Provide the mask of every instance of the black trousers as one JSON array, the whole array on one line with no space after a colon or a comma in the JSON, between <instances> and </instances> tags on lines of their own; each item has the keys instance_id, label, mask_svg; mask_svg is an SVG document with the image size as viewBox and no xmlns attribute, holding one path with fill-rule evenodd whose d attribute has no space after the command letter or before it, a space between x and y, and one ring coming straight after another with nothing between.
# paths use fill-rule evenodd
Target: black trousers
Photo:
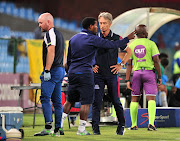
<instances>
[{"instance_id":1,"label":"black trousers","mask_svg":"<svg viewBox=\"0 0 180 141\"><path fill-rule=\"evenodd\" d=\"M110 100L114 106L118 120L120 126L125 126L125 121L123 108L118 95L118 86L117 75L107 76L103 76L99 74L94 74L95 88L95 95L92 107L92 126L99 126L100 118L100 112L101 108L102 100L104 96L104 88L106 83L108 89L108 93Z\"/></svg>"}]
</instances>

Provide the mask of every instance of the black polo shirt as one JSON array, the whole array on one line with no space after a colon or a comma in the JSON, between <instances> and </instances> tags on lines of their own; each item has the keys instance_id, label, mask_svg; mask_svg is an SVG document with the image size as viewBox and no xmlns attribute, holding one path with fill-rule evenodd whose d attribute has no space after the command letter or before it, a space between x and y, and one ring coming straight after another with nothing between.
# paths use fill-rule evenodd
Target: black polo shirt
<instances>
[{"instance_id":1,"label":"black polo shirt","mask_svg":"<svg viewBox=\"0 0 180 141\"><path fill-rule=\"evenodd\" d=\"M96 63L95 64L99 66L99 74L107 76L115 75L111 72L111 70L110 66L117 64L118 56L118 50L120 49L114 48L116 49L111 49L99 48L97 51L95 59ZM122 37L116 34L111 31L110 32L105 38L102 33L99 33L98 36L103 38L106 39L115 41L118 40L122 39ZM123 46L121 47L119 48L123 50L127 47Z\"/></svg>"},{"instance_id":2,"label":"black polo shirt","mask_svg":"<svg viewBox=\"0 0 180 141\"><path fill-rule=\"evenodd\" d=\"M47 52L47 48L52 45L56 46L55 47L55 54L54 61L51 67L51 69L55 67L63 67L63 63L64 49L64 39L62 34L55 28L52 28L48 31L47 31L44 37L43 48L43 65L45 70L46 62Z\"/></svg>"}]
</instances>

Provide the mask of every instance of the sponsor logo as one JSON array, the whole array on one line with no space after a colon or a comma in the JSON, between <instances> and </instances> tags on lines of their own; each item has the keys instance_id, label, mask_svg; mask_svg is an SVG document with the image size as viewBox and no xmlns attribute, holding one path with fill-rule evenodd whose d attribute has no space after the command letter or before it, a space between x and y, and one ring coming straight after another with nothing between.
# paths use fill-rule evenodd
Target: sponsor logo
<instances>
[{"instance_id":1,"label":"sponsor logo","mask_svg":"<svg viewBox=\"0 0 180 141\"><path fill-rule=\"evenodd\" d=\"M170 118L170 116L168 115L157 115L159 116L155 116L155 121L160 122L165 122L165 120L169 120ZM148 121L149 119L148 113L145 113L140 116L143 118L145 118L145 120L139 124L141 125Z\"/></svg>"},{"instance_id":2,"label":"sponsor logo","mask_svg":"<svg viewBox=\"0 0 180 141\"><path fill-rule=\"evenodd\" d=\"M140 116L143 118L147 118L141 123L139 124L141 125L148 121L149 119L148 113L145 113Z\"/></svg>"},{"instance_id":3,"label":"sponsor logo","mask_svg":"<svg viewBox=\"0 0 180 141\"><path fill-rule=\"evenodd\" d=\"M142 45L137 45L134 49L135 56L138 58L143 58L146 54L146 48Z\"/></svg>"},{"instance_id":4,"label":"sponsor logo","mask_svg":"<svg viewBox=\"0 0 180 141\"><path fill-rule=\"evenodd\" d=\"M165 120L169 120L170 118L170 116L168 114L167 116L159 115L160 116L156 116L155 119L156 122L165 122Z\"/></svg>"}]
</instances>

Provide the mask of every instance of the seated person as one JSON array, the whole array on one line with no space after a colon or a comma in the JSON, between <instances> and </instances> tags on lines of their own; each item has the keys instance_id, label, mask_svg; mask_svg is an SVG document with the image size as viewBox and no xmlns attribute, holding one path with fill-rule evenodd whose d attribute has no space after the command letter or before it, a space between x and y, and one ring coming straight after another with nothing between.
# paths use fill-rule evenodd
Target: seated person
<instances>
[{"instance_id":1,"label":"seated person","mask_svg":"<svg viewBox=\"0 0 180 141\"><path fill-rule=\"evenodd\" d=\"M168 107L180 107L180 77L179 77L175 84L175 88L174 86L173 91L174 92L170 93L168 105L170 106Z\"/></svg>"},{"instance_id":2,"label":"seated person","mask_svg":"<svg viewBox=\"0 0 180 141\"><path fill-rule=\"evenodd\" d=\"M166 83L168 80L167 76L165 75L164 74L164 69L168 66L169 62L167 58L161 58L161 57L160 55L160 59L161 65L160 63L162 78L162 85L158 86L158 91L156 97L156 106L164 107L168 107L167 98L167 88Z\"/></svg>"}]
</instances>

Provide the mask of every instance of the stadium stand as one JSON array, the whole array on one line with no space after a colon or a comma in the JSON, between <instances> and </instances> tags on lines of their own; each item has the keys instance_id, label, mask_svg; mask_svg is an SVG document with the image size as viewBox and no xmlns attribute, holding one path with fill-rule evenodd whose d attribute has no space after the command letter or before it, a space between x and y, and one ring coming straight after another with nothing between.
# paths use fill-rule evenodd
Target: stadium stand
<instances>
[{"instance_id":1,"label":"stadium stand","mask_svg":"<svg viewBox=\"0 0 180 141\"><path fill-rule=\"evenodd\" d=\"M37 23L38 18L40 14L35 12L32 8L28 8L22 7L18 8L14 3L10 2L2 2L4 1L0 2L0 54L0 72L5 73L13 73L14 71L14 54L13 49L9 52L8 52L10 41L11 43L11 37L18 39L18 38L29 39L34 39L35 33L34 35L34 31L38 24ZM55 26L61 31L64 36L65 40L69 40L73 35L77 33L77 31L80 31L80 28L78 28L75 21L69 22L65 20L59 18L55 18ZM17 56L16 73L29 73L29 63L27 55L21 56L19 52L17 52ZM26 45L24 45L25 49L26 51Z\"/></svg>"},{"instance_id":2,"label":"stadium stand","mask_svg":"<svg viewBox=\"0 0 180 141\"><path fill-rule=\"evenodd\" d=\"M175 42L179 42L180 36L180 24L178 23L172 22L164 25L155 32L155 33L151 38L157 45L159 44L159 40L160 40L158 36L161 36L162 40L162 41L164 44L164 48L174 48Z\"/></svg>"},{"instance_id":3,"label":"stadium stand","mask_svg":"<svg viewBox=\"0 0 180 141\"><path fill-rule=\"evenodd\" d=\"M2 13L10 15L21 18L36 22L38 21L38 16L39 18L40 13L35 12L32 8L28 8L22 7L18 8L14 3L10 2L0 2L0 13ZM80 28L77 27L77 23L75 21L69 22L66 21L66 20L58 18L55 18L55 26L59 28L60 27L65 29L70 30L77 32L80 31Z\"/></svg>"},{"instance_id":4,"label":"stadium stand","mask_svg":"<svg viewBox=\"0 0 180 141\"><path fill-rule=\"evenodd\" d=\"M6 1L1 1L0 4L0 38L6 38L0 40L0 46L3 48L0 48L1 53L0 54L0 62L1 66L0 68L0 72L13 72L13 66L14 60L13 56L11 56L6 52L8 48L8 42L10 41L4 39L14 37L16 38L23 37L23 39L34 39L34 30L36 29L37 25L37 21L40 14L40 12L36 12L34 9L38 10L34 7L29 7L29 5L23 5L23 3L18 5L18 3L13 1L8 2ZM85 4L84 7L78 7L74 5L76 4L72 4L72 7L68 7L70 0L69 2L64 1L60 3L64 5L65 6L60 5L59 7L59 11L56 12L60 15L60 16L64 18L68 15L68 18L66 17L66 20L58 17L54 19L54 23L57 28L63 33L65 40L69 40L72 36L81 30L81 28L77 26L79 25L79 21L81 20L83 15L85 16L89 15L89 11L87 9ZM174 47L175 42L179 41L180 37L179 27L179 23L176 23L172 22L163 26L153 35L151 39L156 42L159 46L160 47L169 48L169 49ZM20 56L18 59L17 70L17 72L29 72L29 70L28 65L29 67L27 56L25 57ZM106 3L102 5L108 9L97 9L97 8L92 11L91 15L94 16L99 13L98 11L110 10ZM160 39L158 38L162 38L163 44L159 45L160 43L159 44ZM84 2L81 0L79 1L83 4ZM114 15L118 15L117 11ZM79 15L78 12L82 12ZM25 67L24 64L28 64ZM75 12L72 14L73 10ZM123 2L120 3L123 5ZM71 0L72 3L74 2ZM64 8L69 8L67 9ZM72 16L75 15L74 17Z\"/></svg>"},{"instance_id":5,"label":"stadium stand","mask_svg":"<svg viewBox=\"0 0 180 141\"><path fill-rule=\"evenodd\" d=\"M11 40L7 39L0 38L0 72L7 73L13 73L14 71L14 54L13 49L15 48L11 48L10 44ZM20 55L20 52L17 52L17 61L16 72L19 73L29 73L29 61L27 55L28 54Z\"/></svg>"}]
</instances>

